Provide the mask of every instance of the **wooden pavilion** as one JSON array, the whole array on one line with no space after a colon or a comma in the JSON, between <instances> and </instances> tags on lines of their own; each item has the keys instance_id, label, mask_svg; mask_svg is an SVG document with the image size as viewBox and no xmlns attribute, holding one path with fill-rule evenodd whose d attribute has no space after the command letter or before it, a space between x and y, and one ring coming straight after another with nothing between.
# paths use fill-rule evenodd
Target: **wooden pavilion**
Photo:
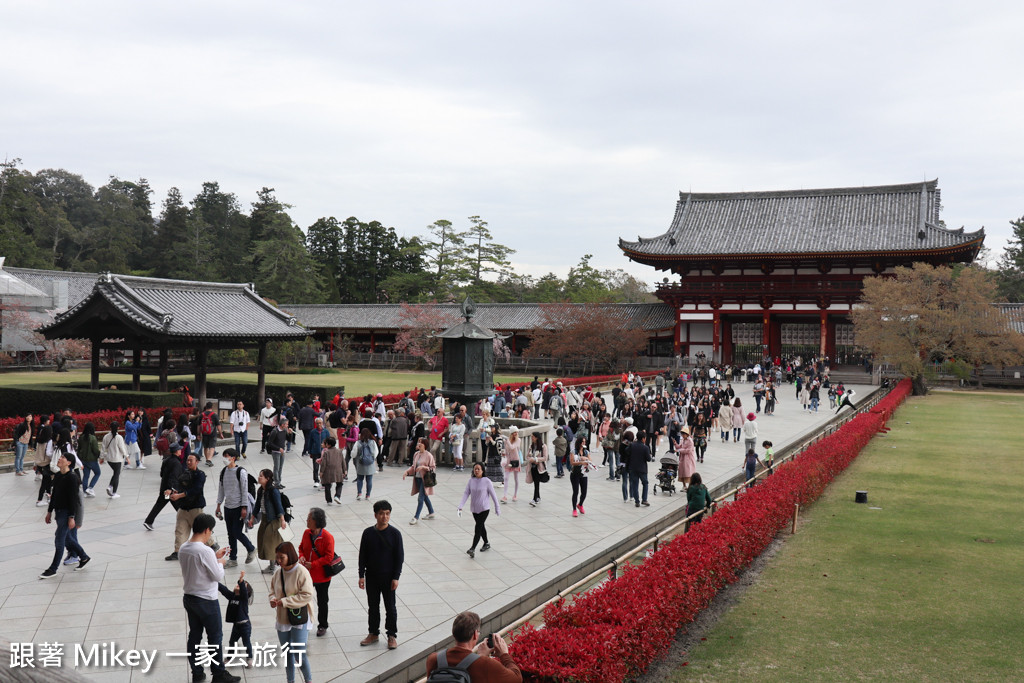
<instances>
[{"instance_id":1,"label":"wooden pavilion","mask_svg":"<svg viewBox=\"0 0 1024 683\"><path fill-rule=\"evenodd\" d=\"M166 391L169 368L168 352L172 350L195 350L195 363L182 369L195 372L195 394L201 406L206 400L206 374L221 372L256 371L258 378L258 393L261 406L265 395L265 369L267 344L271 341L292 341L304 338L308 332L297 324L296 318L278 309L258 296L253 285L201 282L139 277L104 273L98 276L91 293L38 331L48 339L82 339L91 341L91 388L99 389L100 349L131 350L131 367L104 368L104 372L132 374L133 390L139 390L142 374L157 374L160 391ZM256 366L208 366L209 350L256 348L258 352ZM142 351L156 351L159 359L157 365L142 365Z\"/></svg>"},{"instance_id":2,"label":"wooden pavilion","mask_svg":"<svg viewBox=\"0 0 1024 683\"><path fill-rule=\"evenodd\" d=\"M752 362L782 355L845 357L856 349L849 313L860 299L864 277L891 274L894 268L922 261L935 265L972 262L983 244L984 232L945 229L940 220L940 193L937 180L918 183L870 187L735 193L680 193L670 229L655 237L619 242L620 248L629 259L679 276L677 283L665 279L655 294L675 310L674 350L686 356L700 351L722 362Z\"/></svg>"}]
</instances>

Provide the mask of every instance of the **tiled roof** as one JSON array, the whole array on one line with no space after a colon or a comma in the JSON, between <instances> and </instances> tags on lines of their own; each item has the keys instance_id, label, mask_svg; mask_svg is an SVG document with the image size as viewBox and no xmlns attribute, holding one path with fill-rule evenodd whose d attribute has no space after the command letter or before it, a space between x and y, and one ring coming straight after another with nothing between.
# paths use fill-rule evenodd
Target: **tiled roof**
<instances>
[{"instance_id":1,"label":"tiled roof","mask_svg":"<svg viewBox=\"0 0 1024 683\"><path fill-rule=\"evenodd\" d=\"M985 236L983 230L969 233L939 227L940 191L935 180L920 183L870 187L735 193L681 193L671 226L664 234L629 242L620 239L619 247L630 256L732 256L766 254L849 253L934 250L964 245Z\"/></svg>"},{"instance_id":2,"label":"tiled roof","mask_svg":"<svg viewBox=\"0 0 1024 683\"><path fill-rule=\"evenodd\" d=\"M58 281L66 281L68 285L68 308L72 307L90 295L99 276L94 273L87 273L8 267L4 269L22 280L47 293L53 293L53 282Z\"/></svg>"},{"instance_id":3,"label":"tiled roof","mask_svg":"<svg viewBox=\"0 0 1024 683\"><path fill-rule=\"evenodd\" d=\"M1008 320L1010 327L1017 332L1024 334L1024 304L1020 303L1005 303L1001 304L996 304L1000 309L1002 313Z\"/></svg>"},{"instance_id":4,"label":"tiled roof","mask_svg":"<svg viewBox=\"0 0 1024 683\"><path fill-rule=\"evenodd\" d=\"M402 306L393 304L311 305L281 304L281 308L295 315L306 328L325 329L390 331L401 329L404 324ZM479 303L473 322L482 327L500 332L510 332L534 329L542 325L542 304L534 303L510 304L495 304ZM660 302L647 304L600 304L602 313L620 318L629 329L662 330L673 327L675 323L674 309ZM443 316L444 324L450 326L462 321L461 308L459 304L439 304L438 308ZM577 307L586 304L569 304Z\"/></svg>"},{"instance_id":5,"label":"tiled roof","mask_svg":"<svg viewBox=\"0 0 1024 683\"><path fill-rule=\"evenodd\" d=\"M210 337L253 340L303 338L307 332L297 325L295 318L276 308L259 297L249 284L212 283L103 274L98 276L91 293L39 331L58 337L73 329L77 331L83 321L77 321L76 317L82 315L95 303L110 305L125 318L155 336L171 338Z\"/></svg>"}]
</instances>

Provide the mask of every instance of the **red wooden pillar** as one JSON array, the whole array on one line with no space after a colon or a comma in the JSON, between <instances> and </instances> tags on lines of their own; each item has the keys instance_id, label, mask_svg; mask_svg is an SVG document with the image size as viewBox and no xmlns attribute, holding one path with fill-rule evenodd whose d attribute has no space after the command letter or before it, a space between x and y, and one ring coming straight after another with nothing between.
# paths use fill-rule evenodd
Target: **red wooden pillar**
<instances>
[{"instance_id":1,"label":"red wooden pillar","mask_svg":"<svg viewBox=\"0 0 1024 683\"><path fill-rule=\"evenodd\" d=\"M729 316L724 316L721 321L722 351L720 362L725 363L732 363L734 354L732 335L732 322Z\"/></svg>"},{"instance_id":2,"label":"red wooden pillar","mask_svg":"<svg viewBox=\"0 0 1024 683\"><path fill-rule=\"evenodd\" d=\"M826 310L822 310L820 313L820 344L819 355L823 357L829 354L827 352L828 322L828 314Z\"/></svg>"},{"instance_id":3,"label":"red wooden pillar","mask_svg":"<svg viewBox=\"0 0 1024 683\"><path fill-rule=\"evenodd\" d=\"M330 331L329 356L329 360L332 364L334 361L334 330Z\"/></svg>"},{"instance_id":4,"label":"red wooden pillar","mask_svg":"<svg viewBox=\"0 0 1024 683\"><path fill-rule=\"evenodd\" d=\"M676 310L674 330L673 333L673 349L675 355L680 355L682 350L681 327L680 319L678 310Z\"/></svg>"},{"instance_id":5,"label":"red wooden pillar","mask_svg":"<svg viewBox=\"0 0 1024 683\"><path fill-rule=\"evenodd\" d=\"M720 314L718 310L713 311L713 359L720 362L719 352L721 345L721 323Z\"/></svg>"},{"instance_id":6,"label":"red wooden pillar","mask_svg":"<svg viewBox=\"0 0 1024 683\"><path fill-rule=\"evenodd\" d=\"M770 332L771 318L769 310L764 310L762 316L763 320L762 333L762 354L766 354L770 355Z\"/></svg>"},{"instance_id":7,"label":"red wooden pillar","mask_svg":"<svg viewBox=\"0 0 1024 683\"><path fill-rule=\"evenodd\" d=\"M375 351L375 334L372 330L370 333L370 353L374 353Z\"/></svg>"},{"instance_id":8,"label":"red wooden pillar","mask_svg":"<svg viewBox=\"0 0 1024 683\"><path fill-rule=\"evenodd\" d=\"M510 338L510 350L512 354L517 354L516 341L516 336L514 332L513 332Z\"/></svg>"}]
</instances>

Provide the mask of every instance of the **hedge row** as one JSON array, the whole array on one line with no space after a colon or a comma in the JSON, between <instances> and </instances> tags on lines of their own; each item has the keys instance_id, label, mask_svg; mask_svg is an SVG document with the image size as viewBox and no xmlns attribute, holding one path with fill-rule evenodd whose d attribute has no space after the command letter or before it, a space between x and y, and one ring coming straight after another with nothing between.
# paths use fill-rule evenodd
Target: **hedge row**
<instances>
[{"instance_id":1,"label":"hedge row","mask_svg":"<svg viewBox=\"0 0 1024 683\"><path fill-rule=\"evenodd\" d=\"M792 518L794 504L807 505L818 498L832 479L850 464L912 390L910 380L904 380L871 411L860 414L836 432L814 444L796 458L776 468L774 475L746 492L736 502L728 504L688 532L660 545L658 552L637 566L627 565L623 576L578 596L570 606L563 601L547 606L544 615L544 628L538 630L528 623L514 637L510 649L526 679L538 683L609 683L636 678L671 645L677 630L692 621L721 588L736 580L739 572L761 553Z\"/></svg>"},{"instance_id":2,"label":"hedge row","mask_svg":"<svg viewBox=\"0 0 1024 683\"><path fill-rule=\"evenodd\" d=\"M110 390L98 391L77 387L37 385L26 386L17 385L13 386L0 386L0 409L3 417L22 415L27 412L37 414L45 412L51 413L70 407L75 413L84 412L94 412L115 409L126 406L145 408L156 408L181 405L181 394L169 392L158 392Z\"/></svg>"}]
</instances>

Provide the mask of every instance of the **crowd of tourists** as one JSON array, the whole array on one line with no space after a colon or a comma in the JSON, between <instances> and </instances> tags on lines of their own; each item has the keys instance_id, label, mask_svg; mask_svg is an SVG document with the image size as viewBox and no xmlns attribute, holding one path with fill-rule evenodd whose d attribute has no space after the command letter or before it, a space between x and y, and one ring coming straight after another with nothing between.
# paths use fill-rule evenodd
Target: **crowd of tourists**
<instances>
[{"instance_id":1,"label":"crowd of tourists","mask_svg":"<svg viewBox=\"0 0 1024 683\"><path fill-rule=\"evenodd\" d=\"M56 523L54 557L40 578L55 577L62 563L81 571L92 559L78 540L88 498L94 497L105 463L111 472L105 495L116 500L122 471L147 469L146 458L159 454L160 483L143 527L152 532L156 518L168 504L175 510L174 547L166 559L181 563L191 654L205 631L208 643L222 642L219 594L228 598L229 643L253 658L248 612L253 590L242 575L233 586L224 585L224 568L239 566L238 545L244 550L244 563L266 561L265 573L272 574L270 607L276 611L280 643L303 647L309 630L322 637L329 629L329 581L343 566L327 524L326 507L342 503L343 484L355 481L355 501L371 501L374 479L391 467L399 469L418 502L410 526L436 516L432 499L439 465L468 473L458 512L468 503L475 522L469 557L490 550L486 524L490 514L519 501L520 474L532 507L541 507L543 486L553 478L570 477L570 516L585 515L589 481L598 476L620 488L623 502L649 507L650 471L654 462L655 486L682 483L689 513L702 513L711 503L697 467L708 456L709 442L736 444L743 437L744 470L751 479L758 465L772 468L772 444L763 440L758 454L758 416L776 414L779 388L791 381L802 409L817 412L824 392L833 410L851 404L849 392L829 381L827 361L792 359L739 369L706 363L685 374L666 371L646 380L628 372L608 391L536 378L523 387L496 387L490 396L470 406L447 400L436 388L407 391L396 405L385 405L381 394L300 401L288 393L278 407L271 398L252 416L239 401L223 425L211 402L178 419L169 409L151 426L145 411L129 411L100 435L91 422L80 426L69 409L55 415L27 416L15 432L17 476L26 476L24 460L34 450L39 507L47 507L46 524ZM402 535L390 522L391 504L379 499L372 506L375 523L363 532L358 555L359 588L368 592L369 622L364 647L380 641L380 602L385 606L384 634L389 648L397 647L396 593L404 559ZM291 452L311 459L312 486L323 493L324 504L309 509L300 539L291 531L292 505L285 492L284 463ZM492 658L511 675L503 640L479 646L479 619L472 614L452 630L460 647ZM270 454L272 467L247 470L251 423L260 424L259 453ZM427 667L488 667L466 653L446 663L433 658ZM224 464L209 488L205 468L212 468L220 439L234 443L221 451ZM311 679L309 657L288 660L288 680L293 682L297 667L306 682ZM755 406L744 406L731 383L751 381ZM214 681L235 681L221 658L210 663ZM224 521L227 546L215 543L216 520ZM203 667L190 657L194 680L203 680ZM214 515L207 514L208 496L215 496Z\"/></svg>"}]
</instances>

